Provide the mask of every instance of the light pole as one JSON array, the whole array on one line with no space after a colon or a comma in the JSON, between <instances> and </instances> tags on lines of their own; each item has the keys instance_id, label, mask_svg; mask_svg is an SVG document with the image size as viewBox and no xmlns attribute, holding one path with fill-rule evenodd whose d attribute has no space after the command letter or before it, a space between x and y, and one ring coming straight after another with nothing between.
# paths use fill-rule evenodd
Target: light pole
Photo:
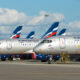
<instances>
[{"instance_id":1,"label":"light pole","mask_svg":"<svg viewBox=\"0 0 80 80\"><path fill-rule=\"evenodd\" d=\"M48 14L43 15L45 16L46 20L46 27L48 27L48 17L51 15Z\"/></svg>"}]
</instances>

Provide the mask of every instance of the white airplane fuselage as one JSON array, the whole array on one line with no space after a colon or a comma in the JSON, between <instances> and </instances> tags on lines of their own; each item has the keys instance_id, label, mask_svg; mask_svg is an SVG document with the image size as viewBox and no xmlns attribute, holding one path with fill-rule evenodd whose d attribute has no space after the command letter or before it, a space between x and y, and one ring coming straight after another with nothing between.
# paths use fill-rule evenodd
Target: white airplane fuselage
<instances>
[{"instance_id":1,"label":"white airplane fuselage","mask_svg":"<svg viewBox=\"0 0 80 80\"><path fill-rule=\"evenodd\" d=\"M0 40L0 54L21 54L24 53L22 54L29 52L27 51L32 51L31 54L33 52L33 48L40 42L40 40L26 39L3 39L5 40Z\"/></svg>"},{"instance_id":2,"label":"white airplane fuselage","mask_svg":"<svg viewBox=\"0 0 80 80\"><path fill-rule=\"evenodd\" d=\"M40 43L34 48L34 52L44 54L59 54L63 52L66 53L73 54L77 53L75 54L80 54L80 36L58 36L48 39L44 40Z\"/></svg>"}]
</instances>

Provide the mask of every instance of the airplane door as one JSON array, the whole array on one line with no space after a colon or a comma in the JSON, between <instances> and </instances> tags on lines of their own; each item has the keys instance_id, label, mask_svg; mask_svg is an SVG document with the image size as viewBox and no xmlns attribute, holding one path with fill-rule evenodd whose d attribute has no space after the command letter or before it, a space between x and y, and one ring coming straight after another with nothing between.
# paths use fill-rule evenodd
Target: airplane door
<instances>
[{"instance_id":1,"label":"airplane door","mask_svg":"<svg viewBox=\"0 0 80 80\"><path fill-rule=\"evenodd\" d=\"M12 48L12 44L11 41L7 41L7 49L11 49Z\"/></svg>"},{"instance_id":2,"label":"airplane door","mask_svg":"<svg viewBox=\"0 0 80 80\"><path fill-rule=\"evenodd\" d=\"M60 38L59 43L61 49L64 49L66 46L65 42L65 38Z\"/></svg>"}]
</instances>

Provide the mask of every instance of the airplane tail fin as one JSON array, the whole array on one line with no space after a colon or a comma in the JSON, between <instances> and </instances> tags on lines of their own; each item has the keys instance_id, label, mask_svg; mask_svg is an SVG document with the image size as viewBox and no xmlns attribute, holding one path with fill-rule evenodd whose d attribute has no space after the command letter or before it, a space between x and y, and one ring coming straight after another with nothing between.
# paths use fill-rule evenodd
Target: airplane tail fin
<instances>
[{"instance_id":1,"label":"airplane tail fin","mask_svg":"<svg viewBox=\"0 0 80 80\"><path fill-rule=\"evenodd\" d=\"M29 39L33 39L34 37L35 31L31 31L27 37L25 38Z\"/></svg>"},{"instance_id":2,"label":"airplane tail fin","mask_svg":"<svg viewBox=\"0 0 80 80\"><path fill-rule=\"evenodd\" d=\"M21 34L22 26L18 26L13 32L10 38L11 39L15 38L19 38Z\"/></svg>"},{"instance_id":3,"label":"airplane tail fin","mask_svg":"<svg viewBox=\"0 0 80 80\"><path fill-rule=\"evenodd\" d=\"M64 29L61 30L58 35L64 35L66 31L65 27Z\"/></svg>"},{"instance_id":4,"label":"airplane tail fin","mask_svg":"<svg viewBox=\"0 0 80 80\"><path fill-rule=\"evenodd\" d=\"M45 39L48 38L49 38L56 35L57 33L59 22L56 22L52 24L52 25L48 30L41 38Z\"/></svg>"}]
</instances>

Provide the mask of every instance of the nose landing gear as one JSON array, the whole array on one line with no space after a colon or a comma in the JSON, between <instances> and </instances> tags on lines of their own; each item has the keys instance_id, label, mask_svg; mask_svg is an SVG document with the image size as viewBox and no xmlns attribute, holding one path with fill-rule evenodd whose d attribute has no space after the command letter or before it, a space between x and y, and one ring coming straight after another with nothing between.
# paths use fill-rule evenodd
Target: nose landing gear
<instances>
[{"instance_id":1,"label":"nose landing gear","mask_svg":"<svg viewBox=\"0 0 80 80\"><path fill-rule=\"evenodd\" d=\"M48 64L51 64L52 60L52 54L48 60Z\"/></svg>"}]
</instances>

